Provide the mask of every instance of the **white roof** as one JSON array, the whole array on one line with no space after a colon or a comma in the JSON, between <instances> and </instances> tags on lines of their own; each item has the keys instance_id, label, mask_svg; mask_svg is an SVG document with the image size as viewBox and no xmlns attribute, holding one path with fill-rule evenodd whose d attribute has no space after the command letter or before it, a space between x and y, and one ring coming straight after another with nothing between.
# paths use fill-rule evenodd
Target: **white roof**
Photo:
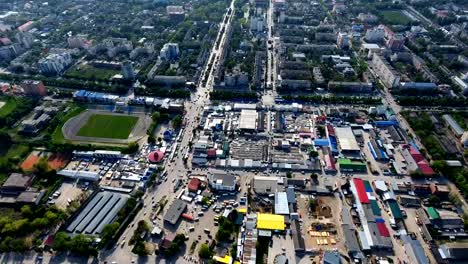
<instances>
[{"instance_id":1,"label":"white roof","mask_svg":"<svg viewBox=\"0 0 468 264\"><path fill-rule=\"evenodd\" d=\"M289 209L287 196L286 192L276 192L275 195L275 214L284 215L289 215Z\"/></svg>"},{"instance_id":2,"label":"white roof","mask_svg":"<svg viewBox=\"0 0 468 264\"><path fill-rule=\"evenodd\" d=\"M247 129L252 130L256 129L257 111L255 110L249 110L243 109L241 112L241 114L239 124L239 128L242 129Z\"/></svg>"},{"instance_id":3,"label":"white roof","mask_svg":"<svg viewBox=\"0 0 468 264\"><path fill-rule=\"evenodd\" d=\"M386 185L385 181L381 180L376 180L374 183L376 188L379 190L384 191L382 192L386 192L388 189Z\"/></svg>"},{"instance_id":4,"label":"white roof","mask_svg":"<svg viewBox=\"0 0 468 264\"><path fill-rule=\"evenodd\" d=\"M351 127L335 127L335 132L337 137L339 141L340 146L342 150L355 151L359 151L360 149L355 137L352 131Z\"/></svg>"}]
</instances>

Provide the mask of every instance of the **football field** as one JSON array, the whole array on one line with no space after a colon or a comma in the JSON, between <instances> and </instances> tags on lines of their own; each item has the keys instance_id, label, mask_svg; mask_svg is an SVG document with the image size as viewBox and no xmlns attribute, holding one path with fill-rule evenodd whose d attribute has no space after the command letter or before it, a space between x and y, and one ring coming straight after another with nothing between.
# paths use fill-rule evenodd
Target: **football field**
<instances>
[{"instance_id":1,"label":"football field","mask_svg":"<svg viewBox=\"0 0 468 264\"><path fill-rule=\"evenodd\" d=\"M134 116L116 115L92 114L83 126L78 130L77 136L90 137L104 138L119 139L127 139L138 121L139 117Z\"/></svg>"}]
</instances>

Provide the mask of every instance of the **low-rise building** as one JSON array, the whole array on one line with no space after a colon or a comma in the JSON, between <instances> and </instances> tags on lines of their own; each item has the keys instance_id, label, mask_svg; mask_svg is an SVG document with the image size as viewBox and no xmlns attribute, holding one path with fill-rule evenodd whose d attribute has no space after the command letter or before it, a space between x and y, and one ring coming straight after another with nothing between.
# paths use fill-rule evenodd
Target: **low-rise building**
<instances>
[{"instance_id":1,"label":"low-rise building","mask_svg":"<svg viewBox=\"0 0 468 264\"><path fill-rule=\"evenodd\" d=\"M237 184L235 175L224 173L212 173L208 175L208 181L211 188L218 191L234 191L236 190L236 186Z\"/></svg>"}]
</instances>

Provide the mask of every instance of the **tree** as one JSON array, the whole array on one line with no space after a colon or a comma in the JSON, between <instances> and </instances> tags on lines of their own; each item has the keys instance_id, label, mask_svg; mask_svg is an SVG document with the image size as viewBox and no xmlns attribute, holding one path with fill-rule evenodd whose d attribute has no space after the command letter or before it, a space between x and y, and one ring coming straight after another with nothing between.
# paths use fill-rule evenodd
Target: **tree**
<instances>
[{"instance_id":1,"label":"tree","mask_svg":"<svg viewBox=\"0 0 468 264\"><path fill-rule=\"evenodd\" d=\"M440 198L438 196L434 195L430 195L428 199L429 204L434 205L438 205L440 202Z\"/></svg>"},{"instance_id":2,"label":"tree","mask_svg":"<svg viewBox=\"0 0 468 264\"><path fill-rule=\"evenodd\" d=\"M205 259L209 259L211 256L211 251L208 245L206 244L202 244L200 248L198 253L199 257Z\"/></svg>"},{"instance_id":3,"label":"tree","mask_svg":"<svg viewBox=\"0 0 468 264\"><path fill-rule=\"evenodd\" d=\"M172 121L172 125L174 128L175 129L179 129L182 125L182 119L181 115L177 115Z\"/></svg>"},{"instance_id":4,"label":"tree","mask_svg":"<svg viewBox=\"0 0 468 264\"><path fill-rule=\"evenodd\" d=\"M0 142L1 142L3 146L8 147L13 143L10 135L4 130L0 130Z\"/></svg>"},{"instance_id":5,"label":"tree","mask_svg":"<svg viewBox=\"0 0 468 264\"><path fill-rule=\"evenodd\" d=\"M309 156L312 158L316 158L320 155L319 154L317 151L313 150L312 149L309 153Z\"/></svg>"},{"instance_id":6,"label":"tree","mask_svg":"<svg viewBox=\"0 0 468 264\"><path fill-rule=\"evenodd\" d=\"M103 239L106 240L108 240L115 236L115 235L117 231L120 226L121 225L117 222L113 222L115 223L108 224L105 226L104 227L101 234Z\"/></svg>"},{"instance_id":7,"label":"tree","mask_svg":"<svg viewBox=\"0 0 468 264\"><path fill-rule=\"evenodd\" d=\"M25 218L29 218L33 216L33 212L30 206L29 205L25 205L21 207L21 213Z\"/></svg>"},{"instance_id":8,"label":"tree","mask_svg":"<svg viewBox=\"0 0 468 264\"><path fill-rule=\"evenodd\" d=\"M286 175L287 178L293 178L293 174L291 172L287 172Z\"/></svg>"},{"instance_id":9,"label":"tree","mask_svg":"<svg viewBox=\"0 0 468 264\"><path fill-rule=\"evenodd\" d=\"M317 180L318 178L318 174L314 173L311 174L311 179L313 180Z\"/></svg>"},{"instance_id":10,"label":"tree","mask_svg":"<svg viewBox=\"0 0 468 264\"><path fill-rule=\"evenodd\" d=\"M317 202L316 199L311 199L313 198L309 199L309 206L312 211L315 211L317 206Z\"/></svg>"}]
</instances>

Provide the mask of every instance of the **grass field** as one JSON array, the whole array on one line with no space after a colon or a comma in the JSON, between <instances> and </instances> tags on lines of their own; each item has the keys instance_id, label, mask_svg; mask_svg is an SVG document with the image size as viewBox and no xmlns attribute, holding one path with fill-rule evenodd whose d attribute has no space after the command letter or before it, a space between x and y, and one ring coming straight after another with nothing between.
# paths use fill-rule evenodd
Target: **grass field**
<instances>
[{"instance_id":1,"label":"grass field","mask_svg":"<svg viewBox=\"0 0 468 264\"><path fill-rule=\"evenodd\" d=\"M2 117L6 116L10 113L15 109L17 105L17 101L13 98L9 98L8 100L4 101L4 100L0 98L0 101L4 103L2 107L0 107L0 117Z\"/></svg>"},{"instance_id":2,"label":"grass field","mask_svg":"<svg viewBox=\"0 0 468 264\"><path fill-rule=\"evenodd\" d=\"M132 130L138 121L138 117L132 116L111 115L97 114L93 114L86 123L80 129L77 135L87 137L109 138L118 139L127 139Z\"/></svg>"},{"instance_id":3,"label":"grass field","mask_svg":"<svg viewBox=\"0 0 468 264\"><path fill-rule=\"evenodd\" d=\"M52 135L52 141L55 143L65 143L66 141L62 132L62 128L66 121L76 116L85 110L86 109L78 106L74 106L65 114L60 114L63 115L60 119L60 123L59 124L55 129Z\"/></svg>"},{"instance_id":4,"label":"grass field","mask_svg":"<svg viewBox=\"0 0 468 264\"><path fill-rule=\"evenodd\" d=\"M72 78L82 79L106 81L116 74L120 73L119 71L111 69L107 69L97 68L90 65L88 65L84 64L73 67L66 72L64 76Z\"/></svg>"},{"instance_id":5,"label":"grass field","mask_svg":"<svg viewBox=\"0 0 468 264\"><path fill-rule=\"evenodd\" d=\"M412 21L410 18L400 11L394 10L396 11L382 11L381 13L384 18L389 24L398 25L408 25Z\"/></svg>"}]
</instances>

